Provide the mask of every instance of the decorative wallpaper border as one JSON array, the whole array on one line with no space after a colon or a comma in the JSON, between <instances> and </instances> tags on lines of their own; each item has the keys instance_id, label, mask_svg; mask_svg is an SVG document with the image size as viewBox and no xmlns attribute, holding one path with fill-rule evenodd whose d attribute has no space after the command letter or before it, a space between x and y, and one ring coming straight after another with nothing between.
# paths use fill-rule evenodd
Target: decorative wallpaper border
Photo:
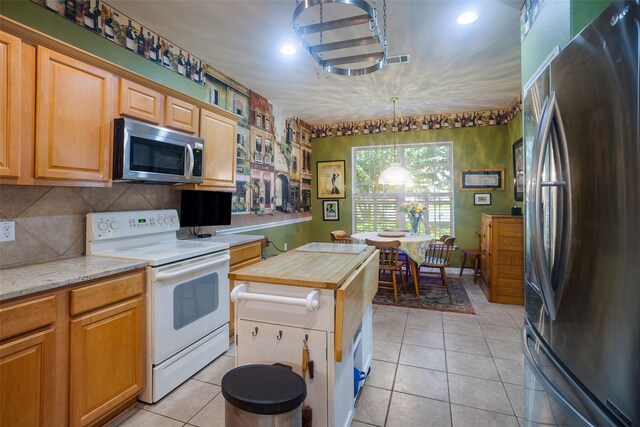
<instances>
[{"instance_id":1,"label":"decorative wallpaper border","mask_svg":"<svg viewBox=\"0 0 640 427\"><path fill-rule=\"evenodd\" d=\"M103 1L101 5L99 0L32 0L33 2L42 6L48 10L66 18L89 31L102 37L165 68L169 69L190 80L200 84L204 84L204 72L206 65L204 61L149 29L144 27L132 18L120 12Z\"/></svg>"},{"instance_id":2,"label":"decorative wallpaper border","mask_svg":"<svg viewBox=\"0 0 640 427\"><path fill-rule=\"evenodd\" d=\"M521 40L521 44L528 33L547 0L525 0L522 6L520 20Z\"/></svg>"},{"instance_id":3,"label":"decorative wallpaper border","mask_svg":"<svg viewBox=\"0 0 640 427\"><path fill-rule=\"evenodd\" d=\"M422 130L430 130L471 127L479 127L505 125L522 110L522 101L520 93L507 108L493 110L458 113L436 114L418 116L400 117L394 119L376 119L352 122L344 122L333 124L327 124L311 126L311 139L328 137L360 135Z\"/></svg>"}]
</instances>

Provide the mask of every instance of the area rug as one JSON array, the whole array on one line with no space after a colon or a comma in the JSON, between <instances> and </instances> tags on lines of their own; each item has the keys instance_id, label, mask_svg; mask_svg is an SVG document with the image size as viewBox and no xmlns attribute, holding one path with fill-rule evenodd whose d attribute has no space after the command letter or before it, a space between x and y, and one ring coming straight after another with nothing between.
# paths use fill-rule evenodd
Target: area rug
<instances>
[{"instance_id":1,"label":"area rug","mask_svg":"<svg viewBox=\"0 0 640 427\"><path fill-rule=\"evenodd\" d=\"M451 298L450 298L442 284L441 279L434 277L429 277L421 276L419 283L419 297L416 297L413 285L412 278L407 283L407 292L404 293L401 281L397 276L398 286L398 302L394 304L393 295L393 289L389 287L379 287L378 291L373 300L374 304L442 311L472 314L475 314L471 303L464 286L462 279L457 277L448 277L448 282ZM383 280L390 280L389 274L383 275Z\"/></svg>"}]
</instances>

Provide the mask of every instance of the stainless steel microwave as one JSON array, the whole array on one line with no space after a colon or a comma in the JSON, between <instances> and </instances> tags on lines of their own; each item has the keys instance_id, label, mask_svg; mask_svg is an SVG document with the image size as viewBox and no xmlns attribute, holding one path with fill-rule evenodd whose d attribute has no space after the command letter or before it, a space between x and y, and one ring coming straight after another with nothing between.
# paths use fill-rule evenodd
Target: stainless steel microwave
<instances>
[{"instance_id":1,"label":"stainless steel microwave","mask_svg":"<svg viewBox=\"0 0 640 427\"><path fill-rule=\"evenodd\" d=\"M204 140L198 137L127 118L117 118L114 124L114 147L113 180L128 180L140 182L173 184L180 183L203 183Z\"/></svg>"}]
</instances>

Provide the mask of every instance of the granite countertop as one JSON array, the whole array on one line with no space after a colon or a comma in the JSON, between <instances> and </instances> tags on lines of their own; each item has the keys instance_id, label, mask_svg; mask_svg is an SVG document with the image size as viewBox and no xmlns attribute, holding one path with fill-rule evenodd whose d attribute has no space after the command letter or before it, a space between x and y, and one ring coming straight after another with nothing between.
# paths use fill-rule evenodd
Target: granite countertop
<instances>
[{"instance_id":1,"label":"granite countertop","mask_svg":"<svg viewBox=\"0 0 640 427\"><path fill-rule=\"evenodd\" d=\"M207 241L224 243L228 243L231 247L236 246L247 243L258 241L264 239L264 236L260 235L231 234L219 234L214 236L206 238L193 238L199 241Z\"/></svg>"},{"instance_id":2,"label":"granite countertop","mask_svg":"<svg viewBox=\"0 0 640 427\"><path fill-rule=\"evenodd\" d=\"M0 301L65 286L79 283L139 268L146 267L147 263L143 261L126 260L91 256L82 256L74 258L0 270Z\"/></svg>"}]
</instances>

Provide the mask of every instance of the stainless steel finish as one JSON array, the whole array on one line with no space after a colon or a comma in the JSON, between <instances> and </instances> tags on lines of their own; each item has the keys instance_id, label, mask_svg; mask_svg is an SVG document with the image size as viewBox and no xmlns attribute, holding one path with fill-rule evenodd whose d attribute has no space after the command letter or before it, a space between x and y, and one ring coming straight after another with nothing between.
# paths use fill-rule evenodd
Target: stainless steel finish
<instances>
[{"instance_id":1,"label":"stainless steel finish","mask_svg":"<svg viewBox=\"0 0 640 427\"><path fill-rule=\"evenodd\" d=\"M356 16L329 21L325 21L321 23L313 24L305 26L299 26L296 32L300 36L325 31L357 25L368 24L371 18L369 14L365 14Z\"/></svg>"},{"instance_id":2,"label":"stainless steel finish","mask_svg":"<svg viewBox=\"0 0 640 427\"><path fill-rule=\"evenodd\" d=\"M529 190L531 194L531 201L528 205L531 218L531 262L538 278L545 306L551 320L555 320L566 280L565 276L569 254L569 244L571 237L571 228L565 225L572 223L570 204L571 198L571 177L569 165L566 139L560 111L557 102L555 93L551 93L546 102L541 123L534 141ZM544 246L544 230L543 187L556 187L560 190L550 194L549 200L555 204L555 234L552 240L553 250L550 254L556 258L552 261L548 259ZM549 163L558 179L553 181L543 181L545 163Z\"/></svg>"},{"instance_id":3,"label":"stainless steel finish","mask_svg":"<svg viewBox=\"0 0 640 427\"><path fill-rule=\"evenodd\" d=\"M639 50L638 41L640 6L638 0L614 3L567 46L552 62L549 68L549 92L555 93L555 103L547 100L549 111L549 134L532 141L531 132L539 117L539 107L532 95L536 90L538 101L546 98L545 75L525 95L525 158L527 163L526 226L526 279L525 300L527 320L539 339L540 343L574 380L577 395L586 399L583 406L604 408L613 425L640 425L640 308L640 193ZM569 391L555 385L566 398Z\"/></svg>"},{"instance_id":4,"label":"stainless steel finish","mask_svg":"<svg viewBox=\"0 0 640 427\"><path fill-rule=\"evenodd\" d=\"M293 14L293 22L296 23L301 15L307 10L316 6L331 4L350 6L343 9L350 14L354 7L363 10L367 14L346 17L329 21L322 21L322 12L320 16L320 22L294 28L302 46L307 50L322 69L331 73L347 76L357 76L369 74L383 68L386 64L387 49L386 40L380 30L378 23L376 11L366 0L304 0L297 5ZM351 27L356 36L346 36L344 32L331 32L333 37L340 39L326 44L322 43L322 33L348 27ZM320 43L311 45L305 36L320 33ZM328 52L334 52L338 50L348 50L343 56L327 58L323 55ZM370 49L360 50L377 43L380 47L373 53ZM351 67L337 67L337 65L358 64Z\"/></svg>"},{"instance_id":5,"label":"stainless steel finish","mask_svg":"<svg viewBox=\"0 0 640 427\"><path fill-rule=\"evenodd\" d=\"M201 149L204 153L204 141L202 138L127 118L123 118L124 125L124 129L121 142L117 142L120 136L116 135L116 144L121 143L121 148L122 158L113 160L122 162L122 176L113 178L118 179L151 182L182 183L199 183L203 182L203 176L193 176L194 159L193 154L193 149ZM138 137L163 143L185 148L190 154L185 159L184 175L180 176L150 172L131 170L130 166L131 162L131 137ZM117 146L116 150L121 150Z\"/></svg>"},{"instance_id":6,"label":"stainless steel finish","mask_svg":"<svg viewBox=\"0 0 640 427\"><path fill-rule=\"evenodd\" d=\"M532 371L536 378L544 387L547 392L569 415L578 425L592 427L616 426L616 423L610 417L606 410L597 406L590 398L585 396L580 402L586 402L591 403L590 412L596 415L587 415L582 407L578 408L567 395L571 395L571 393L563 392L556 386L536 360L530 347L529 343L532 342L536 348L546 356L546 360L550 362L549 366L556 370L559 375L555 375L556 377L561 376L563 380L569 384L572 390L582 391L582 386L576 382L574 378L564 370L562 363L558 361L544 343L537 338L535 330L526 323L522 326L521 335L521 343L528 366ZM557 424L567 425L565 422L558 422L556 419Z\"/></svg>"},{"instance_id":7,"label":"stainless steel finish","mask_svg":"<svg viewBox=\"0 0 640 427\"><path fill-rule=\"evenodd\" d=\"M251 413L238 408L234 406L225 400L225 426L234 427L298 427L302 425L302 405L292 411L282 414L268 415Z\"/></svg>"},{"instance_id":8,"label":"stainless steel finish","mask_svg":"<svg viewBox=\"0 0 640 427\"><path fill-rule=\"evenodd\" d=\"M366 54L350 56L324 60L323 62L327 67L331 67L335 65L339 65L351 63L363 62L369 60L379 60L383 58L383 55L380 53L376 53L372 54Z\"/></svg>"},{"instance_id":9,"label":"stainless steel finish","mask_svg":"<svg viewBox=\"0 0 640 427\"><path fill-rule=\"evenodd\" d=\"M365 37L347 40L331 43L327 43L320 45L311 46L310 49L313 54L335 50L343 49L347 48L363 46L378 43L377 38L368 36L370 37Z\"/></svg>"}]
</instances>

